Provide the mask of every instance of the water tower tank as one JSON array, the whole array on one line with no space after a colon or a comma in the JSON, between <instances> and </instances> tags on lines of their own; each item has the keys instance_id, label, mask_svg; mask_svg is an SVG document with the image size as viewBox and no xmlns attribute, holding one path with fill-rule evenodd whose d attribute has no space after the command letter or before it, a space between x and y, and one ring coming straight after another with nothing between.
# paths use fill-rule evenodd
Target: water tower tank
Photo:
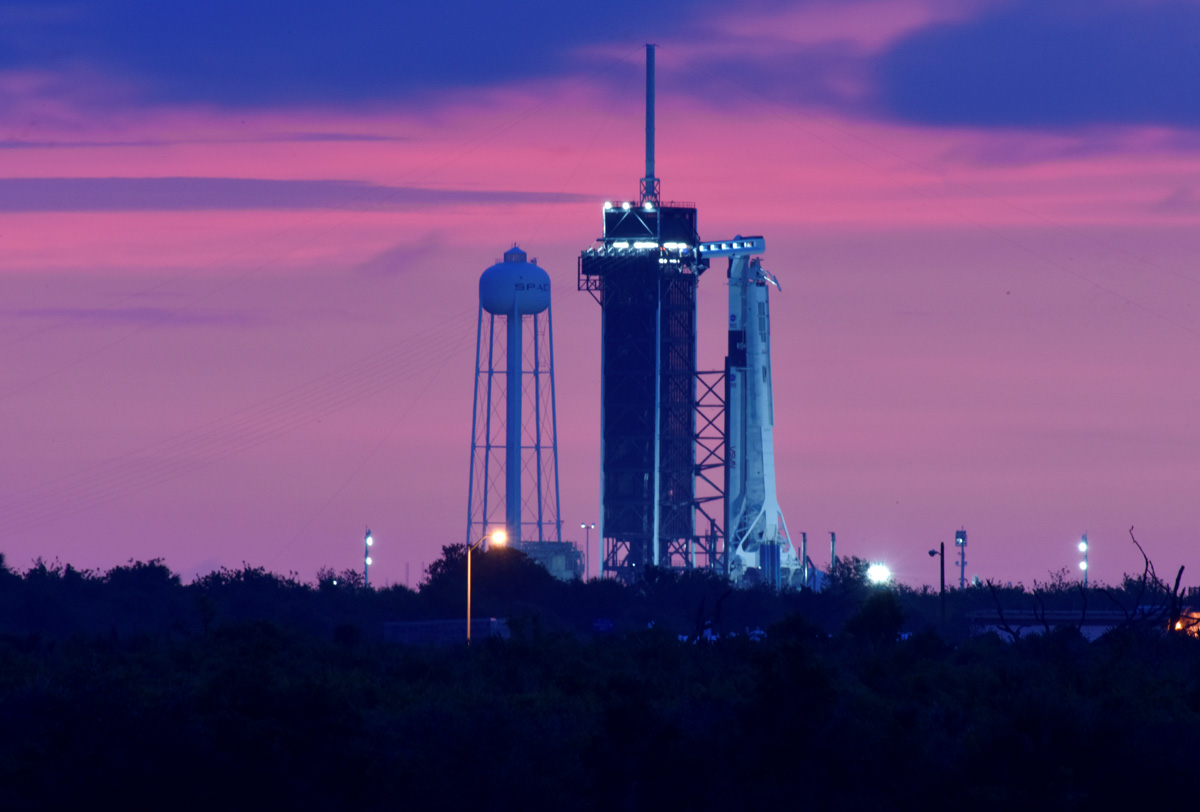
<instances>
[{"instance_id":1,"label":"water tower tank","mask_svg":"<svg viewBox=\"0 0 1200 812\"><path fill-rule=\"evenodd\" d=\"M529 315L545 311L550 306L550 279L548 274L536 264L528 262L526 253L515 246L504 253L503 261L490 267L481 275L479 285L480 306L493 315Z\"/></svg>"}]
</instances>

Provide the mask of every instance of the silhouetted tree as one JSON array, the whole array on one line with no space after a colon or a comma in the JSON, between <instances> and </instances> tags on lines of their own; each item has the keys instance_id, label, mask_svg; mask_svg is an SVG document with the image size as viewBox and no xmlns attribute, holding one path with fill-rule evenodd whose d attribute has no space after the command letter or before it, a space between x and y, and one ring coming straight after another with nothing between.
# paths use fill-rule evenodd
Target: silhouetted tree
<instances>
[{"instance_id":1,"label":"silhouetted tree","mask_svg":"<svg viewBox=\"0 0 1200 812\"><path fill-rule=\"evenodd\" d=\"M893 590L880 587L874 589L857 613L846 622L845 631L848 635L875 645L896 642L904 624L904 615L897 595Z\"/></svg>"}]
</instances>

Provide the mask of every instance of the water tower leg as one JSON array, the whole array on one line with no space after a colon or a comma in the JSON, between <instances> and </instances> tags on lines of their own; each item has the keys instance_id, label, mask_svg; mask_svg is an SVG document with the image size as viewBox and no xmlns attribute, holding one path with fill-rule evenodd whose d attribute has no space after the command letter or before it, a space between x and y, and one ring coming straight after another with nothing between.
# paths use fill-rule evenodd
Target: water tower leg
<instances>
[{"instance_id":1,"label":"water tower leg","mask_svg":"<svg viewBox=\"0 0 1200 812\"><path fill-rule=\"evenodd\" d=\"M505 467L506 481L506 521L509 544L519 548L521 540L521 460L522 366L522 318L514 306L514 311L507 318L506 455Z\"/></svg>"}]
</instances>

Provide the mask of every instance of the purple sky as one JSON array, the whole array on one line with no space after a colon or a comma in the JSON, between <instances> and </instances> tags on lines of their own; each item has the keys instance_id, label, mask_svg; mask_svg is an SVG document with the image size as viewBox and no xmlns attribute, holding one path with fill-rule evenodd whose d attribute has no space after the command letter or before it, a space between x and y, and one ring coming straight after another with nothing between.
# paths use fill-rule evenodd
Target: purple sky
<instances>
[{"instance_id":1,"label":"purple sky","mask_svg":"<svg viewBox=\"0 0 1200 812\"><path fill-rule=\"evenodd\" d=\"M553 278L564 520L568 531L598 516L599 307L575 289L575 256L599 235L602 201L635 196L641 171L643 42L659 43L658 171L666 198L697 202L703 239L765 234L765 264L783 283L773 302L779 495L794 538L807 530L815 561L828 563L828 531L838 531L839 552L887 562L910 585L937 580L927 549L967 527L969 575L1028 583L1076 563L1078 535L1089 533L1093 579L1115 582L1141 564L1127 534L1131 525L1162 571L1199 573L1200 339L1200 231L1200 4L1111 0L884 1L609 4L596 18L543 0L430 4L281 2L183 4L46 0L0 4L0 549L19 570L39 556L93 569L156 556L186 576L244 562L311 580L319 566L358 567L365 524L378 538L372 581L402 583L464 535L477 275L517 241ZM712 275L701 281L701 361L720 366L726 289Z\"/></svg>"}]
</instances>

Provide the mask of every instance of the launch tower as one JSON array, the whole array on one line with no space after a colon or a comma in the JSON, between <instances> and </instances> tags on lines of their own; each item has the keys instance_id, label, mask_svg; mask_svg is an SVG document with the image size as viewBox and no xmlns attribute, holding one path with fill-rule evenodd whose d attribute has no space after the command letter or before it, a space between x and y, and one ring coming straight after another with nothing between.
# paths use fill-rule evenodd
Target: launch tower
<instances>
[{"instance_id":1,"label":"launch tower","mask_svg":"<svg viewBox=\"0 0 1200 812\"><path fill-rule=\"evenodd\" d=\"M601 572L629 580L649 565L672 568L709 567L742 584L764 581L778 587L802 585L805 573L791 543L776 494L773 433L774 422L768 290L779 285L774 276L763 269L757 256L766 249L762 236L700 243L694 204L660 201L660 182L654 173L654 45L647 45L646 166L638 201L604 203L602 237L579 258L578 287L592 294L602 307L601 448L602 461L600 543ZM697 286L712 257L729 259L729 348L723 370L707 372L697 369Z\"/></svg>"},{"instance_id":2,"label":"launch tower","mask_svg":"<svg viewBox=\"0 0 1200 812\"><path fill-rule=\"evenodd\" d=\"M583 251L579 259L578 288L591 293L602 307L601 437L602 441L601 513L598 540L603 572L630 579L647 565L671 567L718 566L722 541L711 532L718 525L710 519L705 535L696 535L697 511L704 513L708 499L697 496L697 477L703 473L697 461L697 433L712 421L697 414L696 313L697 281L708 265L698 252L697 210L692 203L662 202L654 165L654 45L647 45L646 168L637 201L607 202L603 210L603 233L596 246ZM700 460L711 469L724 460Z\"/></svg>"}]
</instances>

